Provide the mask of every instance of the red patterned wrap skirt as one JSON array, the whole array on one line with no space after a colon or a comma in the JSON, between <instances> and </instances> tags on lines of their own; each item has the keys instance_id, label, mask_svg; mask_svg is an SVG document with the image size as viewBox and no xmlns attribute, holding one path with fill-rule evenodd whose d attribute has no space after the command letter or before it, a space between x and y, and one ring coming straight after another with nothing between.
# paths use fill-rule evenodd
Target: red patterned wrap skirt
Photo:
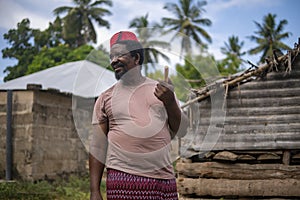
<instances>
[{"instance_id":1,"label":"red patterned wrap skirt","mask_svg":"<svg viewBox=\"0 0 300 200\"><path fill-rule=\"evenodd\" d=\"M107 192L107 200L178 200L178 197L176 183L176 179L159 179L139 176L130 174L116 170L112 169L108 169L107 172L106 186Z\"/></svg>"}]
</instances>

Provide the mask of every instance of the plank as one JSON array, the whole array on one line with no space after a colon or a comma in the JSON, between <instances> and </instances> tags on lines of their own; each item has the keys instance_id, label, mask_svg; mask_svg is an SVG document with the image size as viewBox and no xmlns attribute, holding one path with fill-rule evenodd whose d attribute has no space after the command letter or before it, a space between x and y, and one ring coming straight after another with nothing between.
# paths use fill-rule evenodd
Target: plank
<instances>
[{"instance_id":1,"label":"plank","mask_svg":"<svg viewBox=\"0 0 300 200\"><path fill-rule=\"evenodd\" d=\"M300 149L300 134L290 133L286 133L281 133L269 135L263 134L242 134L244 133L229 136L221 134L222 135L215 134L211 134L207 136L206 140L203 140L207 133L203 133L203 135L194 136L193 138L186 139L182 139L182 149L192 149L196 152L202 151L223 150L258 150L256 149L263 150L278 150L283 149L287 150Z\"/></svg>"},{"instance_id":2,"label":"plank","mask_svg":"<svg viewBox=\"0 0 300 200\"><path fill-rule=\"evenodd\" d=\"M300 76L298 77L296 77L293 79L290 78L285 80L279 80L273 79L275 80L259 81L254 81L248 82L245 84L240 85L240 91L241 90L251 90L264 89L269 88L267 89L285 88L290 88L299 87L300 85ZM237 91L239 90L238 88L234 88L229 92L233 91Z\"/></svg>"},{"instance_id":3,"label":"plank","mask_svg":"<svg viewBox=\"0 0 300 200\"><path fill-rule=\"evenodd\" d=\"M293 123L289 122L291 123L281 124L249 124L246 126L241 126L241 124L237 125L231 124L224 124L223 128L226 133L227 134L246 133L258 133L256 134L263 133L274 133L295 132L295 134L299 133L300 127L300 122L298 123ZM201 123L201 125L197 132L202 133L207 131L208 125L208 124Z\"/></svg>"},{"instance_id":4,"label":"plank","mask_svg":"<svg viewBox=\"0 0 300 200\"><path fill-rule=\"evenodd\" d=\"M204 162L184 163L180 162L176 164L176 171L180 174L190 177L199 177L225 179L251 180L262 179L288 179L286 178L300 179L300 166L295 165L273 164L257 164L235 163L230 163L208 162Z\"/></svg>"},{"instance_id":5,"label":"plank","mask_svg":"<svg viewBox=\"0 0 300 200\"><path fill-rule=\"evenodd\" d=\"M291 152L287 150L285 150L283 154L283 159L282 157L283 163L283 164L288 165L290 164L291 154Z\"/></svg>"},{"instance_id":6,"label":"plank","mask_svg":"<svg viewBox=\"0 0 300 200\"><path fill-rule=\"evenodd\" d=\"M256 97L258 98L253 98L245 99L247 98L239 99L240 98L227 99L226 102L227 109L230 108L249 108L253 107L260 108L271 107L292 106L300 106L300 96L296 96L292 97L283 97L279 98L275 97L270 97L266 98L266 97L262 98ZM203 109L203 110L207 109L211 110L212 106L211 102L212 101L208 100L200 103L200 110ZM216 98L214 99L213 100L213 106L217 107L215 106L221 105L220 107L221 109L224 102L224 98Z\"/></svg>"},{"instance_id":7,"label":"plank","mask_svg":"<svg viewBox=\"0 0 300 200\"><path fill-rule=\"evenodd\" d=\"M254 90L233 90L228 93L228 99L226 100L236 99L240 99L241 97L243 101L243 99L260 98L273 98L271 97L280 98L289 97L300 96L300 87L298 87L296 88L274 88L276 89L265 88ZM300 86L300 80L299 82L299 86Z\"/></svg>"},{"instance_id":8,"label":"plank","mask_svg":"<svg viewBox=\"0 0 300 200\"><path fill-rule=\"evenodd\" d=\"M217 123L215 122L222 123L228 125L240 125L238 126L245 125L265 125L265 126L269 124L284 124L289 125L289 123L294 123L292 124L300 123L300 119L299 114L291 114L279 115L251 116L247 116L246 114L243 116L221 116L205 117L201 117L200 115L200 119L199 121L202 126L205 125L212 124Z\"/></svg>"},{"instance_id":9,"label":"plank","mask_svg":"<svg viewBox=\"0 0 300 200\"><path fill-rule=\"evenodd\" d=\"M178 178L177 181L178 192L183 195L191 194L195 194L199 196L215 196L219 197L230 196L253 197L261 196L268 197L300 197L300 179L283 179L261 180L239 180L217 179L205 179L201 178L197 179L187 178Z\"/></svg>"},{"instance_id":10,"label":"plank","mask_svg":"<svg viewBox=\"0 0 300 200\"><path fill-rule=\"evenodd\" d=\"M226 112L226 116L241 116L245 115L250 116L263 116L274 115L293 114L300 114L300 106L282 106L278 107L264 107L263 109L259 107L247 108L234 108L236 107L227 108ZM210 114L210 112L201 113L203 117L206 113ZM212 110L212 114L214 114L214 110Z\"/></svg>"}]
</instances>

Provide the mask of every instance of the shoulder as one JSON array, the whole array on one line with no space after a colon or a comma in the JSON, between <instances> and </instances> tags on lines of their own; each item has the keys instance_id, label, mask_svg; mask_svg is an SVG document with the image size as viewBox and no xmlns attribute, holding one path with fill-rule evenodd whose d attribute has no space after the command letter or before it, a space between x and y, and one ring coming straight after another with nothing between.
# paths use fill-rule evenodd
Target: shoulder
<instances>
[{"instance_id":1,"label":"shoulder","mask_svg":"<svg viewBox=\"0 0 300 200\"><path fill-rule=\"evenodd\" d=\"M115 83L114 85L107 89L103 92L97 97L96 102L95 104L97 105L102 104L110 98L111 98L113 91L115 87Z\"/></svg>"},{"instance_id":2,"label":"shoulder","mask_svg":"<svg viewBox=\"0 0 300 200\"><path fill-rule=\"evenodd\" d=\"M148 77L146 77L145 83L158 83L158 81Z\"/></svg>"},{"instance_id":3,"label":"shoulder","mask_svg":"<svg viewBox=\"0 0 300 200\"><path fill-rule=\"evenodd\" d=\"M146 77L146 79L144 83L146 85L151 85L156 86L159 82L156 80L152 79L148 77Z\"/></svg>"},{"instance_id":4,"label":"shoulder","mask_svg":"<svg viewBox=\"0 0 300 200\"><path fill-rule=\"evenodd\" d=\"M116 86L116 84L114 84L114 85L102 92L98 97L98 98L102 97L100 98L106 97L111 95L113 91Z\"/></svg>"}]
</instances>

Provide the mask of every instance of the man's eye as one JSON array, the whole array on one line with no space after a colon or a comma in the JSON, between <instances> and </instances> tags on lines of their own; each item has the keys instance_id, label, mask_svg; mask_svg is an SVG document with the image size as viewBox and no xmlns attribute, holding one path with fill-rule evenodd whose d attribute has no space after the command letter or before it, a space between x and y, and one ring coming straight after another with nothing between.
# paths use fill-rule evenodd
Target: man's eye
<instances>
[{"instance_id":1,"label":"man's eye","mask_svg":"<svg viewBox=\"0 0 300 200\"><path fill-rule=\"evenodd\" d=\"M110 55L110 58L112 61L115 57L119 57L118 54L114 54L116 55Z\"/></svg>"},{"instance_id":2,"label":"man's eye","mask_svg":"<svg viewBox=\"0 0 300 200\"><path fill-rule=\"evenodd\" d=\"M113 60L115 58L119 58L124 56L128 54L129 53L118 53L116 54L110 55L110 60Z\"/></svg>"}]
</instances>

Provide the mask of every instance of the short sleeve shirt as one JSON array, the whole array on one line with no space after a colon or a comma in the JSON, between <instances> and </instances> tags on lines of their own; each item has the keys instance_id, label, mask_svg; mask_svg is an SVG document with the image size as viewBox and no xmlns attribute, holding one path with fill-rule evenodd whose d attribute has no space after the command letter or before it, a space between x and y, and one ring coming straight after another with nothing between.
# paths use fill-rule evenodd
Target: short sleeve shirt
<instances>
[{"instance_id":1,"label":"short sleeve shirt","mask_svg":"<svg viewBox=\"0 0 300 200\"><path fill-rule=\"evenodd\" d=\"M123 171L129 173L149 177L167 179L174 178L174 173L170 156L171 138L168 127L166 110L163 104L154 94L154 92L157 82L147 77L144 82L137 86L132 86L124 85L119 81L113 86L100 95L95 104L94 111L93 124L108 123L109 130L107 134L108 144L106 163L107 168L111 168Z\"/></svg>"}]
</instances>

